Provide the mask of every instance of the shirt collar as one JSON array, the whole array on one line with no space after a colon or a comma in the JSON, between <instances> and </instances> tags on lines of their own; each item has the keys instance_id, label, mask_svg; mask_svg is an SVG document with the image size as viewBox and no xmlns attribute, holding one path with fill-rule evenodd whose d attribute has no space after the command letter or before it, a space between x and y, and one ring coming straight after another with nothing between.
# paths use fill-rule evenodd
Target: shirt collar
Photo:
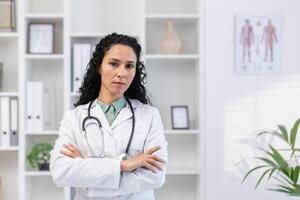
<instances>
[{"instance_id":1,"label":"shirt collar","mask_svg":"<svg viewBox=\"0 0 300 200\"><path fill-rule=\"evenodd\" d=\"M125 107L126 103L125 97L124 96L120 98L112 103L112 104L113 105L108 105L104 103L98 99L97 98L97 102L101 107L104 113L106 113L108 110L110 106L113 106L117 114L118 113L122 110L121 109Z\"/></svg>"}]
</instances>

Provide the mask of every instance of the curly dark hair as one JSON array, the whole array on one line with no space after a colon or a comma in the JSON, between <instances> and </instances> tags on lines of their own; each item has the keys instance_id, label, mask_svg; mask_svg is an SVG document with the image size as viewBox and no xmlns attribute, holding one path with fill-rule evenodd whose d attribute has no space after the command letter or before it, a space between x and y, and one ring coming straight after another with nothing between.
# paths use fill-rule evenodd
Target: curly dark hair
<instances>
[{"instance_id":1,"label":"curly dark hair","mask_svg":"<svg viewBox=\"0 0 300 200\"><path fill-rule=\"evenodd\" d=\"M85 104L97 98L101 87L101 76L98 72L98 68L99 68L101 64L106 52L113 46L119 44L125 45L131 47L134 51L137 58L136 68L136 72L133 80L129 88L125 91L124 96L130 99L136 99L140 101L145 104L151 103L148 96L147 97L145 86L144 86L147 75L146 76L145 68L144 64L140 61L141 47L135 38L127 35L113 33L106 36L96 45L96 49L93 53L92 57L87 65L87 70L84 76L82 84L79 90L80 96L78 101L74 105L75 107L81 105Z\"/></svg>"}]
</instances>

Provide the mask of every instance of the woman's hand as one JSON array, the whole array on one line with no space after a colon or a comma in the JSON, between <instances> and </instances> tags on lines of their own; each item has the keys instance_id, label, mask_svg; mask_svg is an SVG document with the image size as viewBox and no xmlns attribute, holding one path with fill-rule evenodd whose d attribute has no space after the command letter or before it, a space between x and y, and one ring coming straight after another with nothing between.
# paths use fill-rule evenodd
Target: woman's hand
<instances>
[{"instance_id":1,"label":"woman's hand","mask_svg":"<svg viewBox=\"0 0 300 200\"><path fill-rule=\"evenodd\" d=\"M156 146L149 149L144 153L133 158L128 160L122 160L121 163L121 171L131 171L140 167L143 167L150 170L155 173L158 171L156 170L162 170L161 165L162 164L166 162L162 159L152 154L155 152L161 149L161 147L160 146Z\"/></svg>"},{"instance_id":2,"label":"woman's hand","mask_svg":"<svg viewBox=\"0 0 300 200\"><path fill-rule=\"evenodd\" d=\"M63 147L66 149L63 149L59 152L71 158L75 158L79 157L83 158L80 152L75 146L70 143L68 144L63 144Z\"/></svg>"}]
</instances>

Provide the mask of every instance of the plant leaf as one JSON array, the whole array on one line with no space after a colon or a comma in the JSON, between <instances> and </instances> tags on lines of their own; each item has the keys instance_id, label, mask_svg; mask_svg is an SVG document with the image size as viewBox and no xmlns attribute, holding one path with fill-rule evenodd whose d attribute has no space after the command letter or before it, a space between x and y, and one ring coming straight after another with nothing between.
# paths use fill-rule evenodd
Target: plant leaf
<instances>
[{"instance_id":1,"label":"plant leaf","mask_svg":"<svg viewBox=\"0 0 300 200\"><path fill-rule=\"evenodd\" d=\"M290 144L293 150L295 147L296 138L298 130L298 129L300 122L300 117L294 124L293 128L291 129L290 138Z\"/></svg>"},{"instance_id":2,"label":"plant leaf","mask_svg":"<svg viewBox=\"0 0 300 200\"><path fill-rule=\"evenodd\" d=\"M274 170L273 168L269 175L268 180L270 180L270 179L275 171L276 171L275 167Z\"/></svg>"},{"instance_id":3,"label":"plant leaf","mask_svg":"<svg viewBox=\"0 0 300 200\"><path fill-rule=\"evenodd\" d=\"M284 128L286 127L282 125L278 125L278 127L280 130L281 131L283 140L287 142L288 143L289 143L288 132L286 128Z\"/></svg>"},{"instance_id":4,"label":"plant leaf","mask_svg":"<svg viewBox=\"0 0 300 200\"><path fill-rule=\"evenodd\" d=\"M280 168L279 167L279 166L275 164L272 160L268 159L269 158L258 157L257 159L261 160L265 162L271 166L272 167L276 169Z\"/></svg>"},{"instance_id":5,"label":"plant leaf","mask_svg":"<svg viewBox=\"0 0 300 200\"><path fill-rule=\"evenodd\" d=\"M257 183L255 187L256 190L257 188L263 179L266 174L272 170L270 169L267 170L262 174Z\"/></svg>"},{"instance_id":6,"label":"plant leaf","mask_svg":"<svg viewBox=\"0 0 300 200\"><path fill-rule=\"evenodd\" d=\"M242 184L250 174L255 171L261 168L268 167L267 165L262 165L258 166L254 168L247 172L242 181Z\"/></svg>"},{"instance_id":7,"label":"plant leaf","mask_svg":"<svg viewBox=\"0 0 300 200\"><path fill-rule=\"evenodd\" d=\"M273 153L272 155L271 153L271 155L274 160L279 166L279 170L283 172L285 175L289 176L290 174L290 170L288 164L280 153L274 148L270 145L269 145Z\"/></svg>"},{"instance_id":8,"label":"plant leaf","mask_svg":"<svg viewBox=\"0 0 300 200\"><path fill-rule=\"evenodd\" d=\"M294 169L293 171L292 169L292 173L291 177L294 183L297 184L298 179L300 174L300 166L296 166Z\"/></svg>"},{"instance_id":9,"label":"plant leaf","mask_svg":"<svg viewBox=\"0 0 300 200\"><path fill-rule=\"evenodd\" d=\"M292 186L295 184L290 180L290 177L283 176L283 175L279 173L278 175L285 181L287 182L285 183L276 177L274 177L275 179L285 185L288 183L291 187Z\"/></svg>"},{"instance_id":10,"label":"plant leaf","mask_svg":"<svg viewBox=\"0 0 300 200\"><path fill-rule=\"evenodd\" d=\"M285 141L285 139L283 135L282 135L278 132L274 130L265 130L267 131L262 131L257 134L257 137L267 134L273 135L278 137Z\"/></svg>"}]
</instances>

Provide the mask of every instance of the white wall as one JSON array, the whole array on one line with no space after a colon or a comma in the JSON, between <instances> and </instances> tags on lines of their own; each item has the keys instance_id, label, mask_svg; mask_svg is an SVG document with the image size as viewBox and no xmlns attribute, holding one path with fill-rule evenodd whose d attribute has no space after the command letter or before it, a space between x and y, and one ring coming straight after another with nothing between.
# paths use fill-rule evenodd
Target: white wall
<instances>
[{"instance_id":1,"label":"white wall","mask_svg":"<svg viewBox=\"0 0 300 200\"><path fill-rule=\"evenodd\" d=\"M206 145L206 192L207 200L287 200L288 198L280 194L259 189L254 192L255 180L249 179L244 185L239 184L243 173L237 173L237 167L234 166L234 162L245 156L252 155L252 151L247 150L246 145L239 142L257 130L263 128L275 128L276 124L281 123L290 126L300 115L300 15L299 11L300 5L300 0L228 0L224 1L218 0L205 0L205 46L206 78ZM283 15L283 41L281 73L277 75L264 75L256 76L234 75L234 17L235 13L246 13L271 14L275 13Z\"/></svg>"}]
</instances>

